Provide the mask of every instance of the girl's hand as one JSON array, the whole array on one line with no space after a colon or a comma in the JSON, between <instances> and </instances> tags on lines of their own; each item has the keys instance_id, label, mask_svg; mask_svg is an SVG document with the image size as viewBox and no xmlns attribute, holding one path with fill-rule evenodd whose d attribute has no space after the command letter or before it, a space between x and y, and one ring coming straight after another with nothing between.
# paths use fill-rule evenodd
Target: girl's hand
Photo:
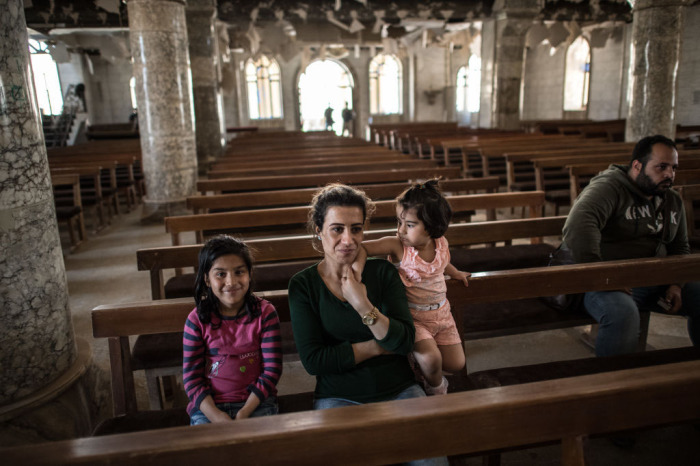
<instances>
[{"instance_id":1,"label":"girl's hand","mask_svg":"<svg viewBox=\"0 0 700 466\"><path fill-rule=\"evenodd\" d=\"M463 282L465 287L468 287L468 279L471 275L471 273L467 272L459 271L459 270L450 278L454 279L459 280Z\"/></svg>"},{"instance_id":2,"label":"girl's hand","mask_svg":"<svg viewBox=\"0 0 700 466\"><path fill-rule=\"evenodd\" d=\"M234 420L228 415L228 414L218 409L213 413L211 415L207 416L211 423L219 423L230 422Z\"/></svg>"},{"instance_id":3,"label":"girl's hand","mask_svg":"<svg viewBox=\"0 0 700 466\"><path fill-rule=\"evenodd\" d=\"M236 415L235 419L238 420L245 419L249 418L252 413L255 409L246 409L246 406L245 406L239 410Z\"/></svg>"}]
</instances>

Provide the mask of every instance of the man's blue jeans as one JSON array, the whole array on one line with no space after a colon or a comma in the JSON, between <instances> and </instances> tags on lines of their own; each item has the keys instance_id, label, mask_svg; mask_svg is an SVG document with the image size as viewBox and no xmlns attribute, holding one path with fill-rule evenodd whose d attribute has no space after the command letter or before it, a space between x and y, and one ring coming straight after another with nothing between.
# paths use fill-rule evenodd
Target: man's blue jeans
<instances>
[{"instance_id":1,"label":"man's blue jeans","mask_svg":"<svg viewBox=\"0 0 700 466\"><path fill-rule=\"evenodd\" d=\"M664 311L657 303L658 299L665 297L668 286L658 286L633 288L631 296L621 291L598 291L585 293L584 304L587 311L599 324L598 334L596 341L596 356L604 356L629 353L636 351L639 336L640 326L639 309L660 312ZM682 306L678 314L688 316L688 331L692 342L696 346L700 344L700 282L689 282L682 287Z\"/></svg>"}]
</instances>

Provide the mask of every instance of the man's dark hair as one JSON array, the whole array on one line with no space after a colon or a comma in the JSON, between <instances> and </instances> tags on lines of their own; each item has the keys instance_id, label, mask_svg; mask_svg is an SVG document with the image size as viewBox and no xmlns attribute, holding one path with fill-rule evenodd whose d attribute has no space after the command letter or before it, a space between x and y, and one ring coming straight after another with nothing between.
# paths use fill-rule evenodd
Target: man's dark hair
<instances>
[{"instance_id":1,"label":"man's dark hair","mask_svg":"<svg viewBox=\"0 0 700 466\"><path fill-rule=\"evenodd\" d=\"M652 136L649 136L642 139L635 145L630 163L630 168L635 160L637 160L641 163L643 168L646 166L652 151L653 146L658 143L663 144L670 148L676 149L676 145L674 141L662 135L656 135Z\"/></svg>"}]
</instances>

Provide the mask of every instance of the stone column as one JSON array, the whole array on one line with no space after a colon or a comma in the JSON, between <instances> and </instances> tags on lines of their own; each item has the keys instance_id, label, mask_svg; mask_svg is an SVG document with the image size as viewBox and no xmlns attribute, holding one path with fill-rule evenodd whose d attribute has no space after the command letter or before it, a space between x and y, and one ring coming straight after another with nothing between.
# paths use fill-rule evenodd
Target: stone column
<instances>
[{"instance_id":1,"label":"stone column","mask_svg":"<svg viewBox=\"0 0 700 466\"><path fill-rule=\"evenodd\" d=\"M160 221L163 217L184 211L185 198L196 193L197 166L191 74L184 0L129 0L127 4L129 20L131 49L138 107L142 159L146 190L143 214L143 221Z\"/></svg>"},{"instance_id":2,"label":"stone column","mask_svg":"<svg viewBox=\"0 0 700 466\"><path fill-rule=\"evenodd\" d=\"M186 12L193 87L195 119L197 156L200 172L205 171L208 163L221 155L225 141L225 134L221 130L223 118L221 102L219 96L219 61L217 40L215 24L216 10L216 0L188 0Z\"/></svg>"},{"instance_id":3,"label":"stone column","mask_svg":"<svg viewBox=\"0 0 700 466\"><path fill-rule=\"evenodd\" d=\"M89 435L91 422L83 383L77 383L85 373L90 360L90 350L83 340L77 349L71 321L66 275L54 205L53 193L41 121L36 100L28 49L27 27L21 0L0 0L0 130L0 300L2 306L0 324L0 445L11 445Z\"/></svg>"},{"instance_id":4,"label":"stone column","mask_svg":"<svg viewBox=\"0 0 700 466\"><path fill-rule=\"evenodd\" d=\"M494 68L492 104L492 115L493 127L509 130L520 128L520 96L523 61L526 34L532 25L532 21L542 8L543 0L501 0L494 5L494 14L496 18L495 31L496 38Z\"/></svg>"},{"instance_id":5,"label":"stone column","mask_svg":"<svg viewBox=\"0 0 700 466\"><path fill-rule=\"evenodd\" d=\"M633 10L632 51L630 62L632 69L630 106L626 126L625 140L633 142L650 135L661 134L671 138L675 137L675 111L677 88L677 75L679 63L684 6L689 3L685 0L630 0Z\"/></svg>"},{"instance_id":6,"label":"stone column","mask_svg":"<svg viewBox=\"0 0 700 466\"><path fill-rule=\"evenodd\" d=\"M68 303L67 283L57 223L45 144L33 84L29 58L26 24L21 0L0 0L0 82L0 211L0 293L3 305L0 329L0 366L3 380L0 384L0 404L12 402L29 395L51 382L70 367L77 356Z\"/></svg>"}]
</instances>

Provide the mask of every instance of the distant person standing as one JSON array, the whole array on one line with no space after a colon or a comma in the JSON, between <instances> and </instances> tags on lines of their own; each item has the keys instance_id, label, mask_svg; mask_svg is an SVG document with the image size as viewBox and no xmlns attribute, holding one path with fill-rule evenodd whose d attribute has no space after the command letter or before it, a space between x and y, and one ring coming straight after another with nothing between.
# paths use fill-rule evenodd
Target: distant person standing
<instances>
[{"instance_id":1,"label":"distant person standing","mask_svg":"<svg viewBox=\"0 0 700 466\"><path fill-rule=\"evenodd\" d=\"M352 121L354 120L355 112L348 108L348 102L345 102L345 107L341 113L343 121L343 126L342 135L350 137L353 135L352 126Z\"/></svg>"},{"instance_id":2,"label":"distant person standing","mask_svg":"<svg viewBox=\"0 0 700 466\"><path fill-rule=\"evenodd\" d=\"M334 122L333 117L333 109L329 103L324 113L325 121L325 129L328 131L332 131Z\"/></svg>"}]
</instances>

